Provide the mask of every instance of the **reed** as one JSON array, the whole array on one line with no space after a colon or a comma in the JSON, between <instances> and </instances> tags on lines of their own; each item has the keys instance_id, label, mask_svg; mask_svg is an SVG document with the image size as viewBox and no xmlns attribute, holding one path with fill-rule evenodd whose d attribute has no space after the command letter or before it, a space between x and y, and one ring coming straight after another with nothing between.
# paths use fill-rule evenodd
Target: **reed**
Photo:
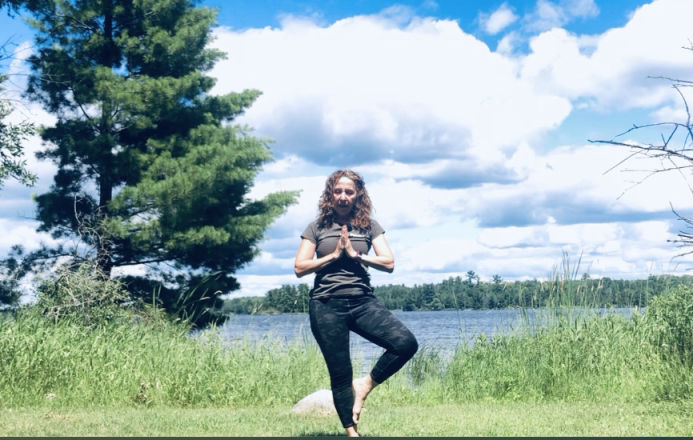
<instances>
[{"instance_id":1,"label":"reed","mask_svg":"<svg viewBox=\"0 0 693 440\"><path fill-rule=\"evenodd\" d=\"M14 317L0 320L0 408L175 407L288 407L316 389L329 387L329 378L317 345L300 339L289 344L277 341L226 343L215 328L192 336L189 325L168 320L159 309L145 306L142 310L112 309L105 316L92 313L85 323L84 312L55 314L55 303L21 308ZM461 344L450 360L424 346L404 369L378 388L368 400L374 405L428 406L489 400L537 402L548 401L613 401L634 402L690 400L693 386L693 287L679 287L654 299L643 314L636 311L630 319L618 315L591 313L578 284L557 278L553 291L544 292L556 299L546 314L528 317L514 333L489 339L482 335L471 345ZM576 270L560 272L574 278Z\"/></svg>"},{"instance_id":2,"label":"reed","mask_svg":"<svg viewBox=\"0 0 693 440\"><path fill-rule=\"evenodd\" d=\"M420 401L441 402L466 402L487 399L534 401L563 400L595 401L606 400L633 401L652 401L690 399L693 394L693 286L678 286L653 298L645 312L635 309L630 318L601 311L598 303L600 283L584 283L579 279L581 258L573 262L565 254L561 264L553 270L546 290L536 292L530 297L543 296L549 306L542 309L524 309L522 324L510 334L502 334L491 339L482 334L470 345L461 344L450 361L445 363L435 351L421 350L409 364L409 371L414 383L420 385L425 396Z\"/></svg>"}]
</instances>

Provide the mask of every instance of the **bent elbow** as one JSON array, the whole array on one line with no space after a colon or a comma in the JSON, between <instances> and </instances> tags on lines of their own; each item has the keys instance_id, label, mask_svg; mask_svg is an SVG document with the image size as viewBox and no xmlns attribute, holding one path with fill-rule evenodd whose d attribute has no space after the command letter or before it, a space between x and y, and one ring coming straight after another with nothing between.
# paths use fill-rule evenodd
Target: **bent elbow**
<instances>
[{"instance_id":1,"label":"bent elbow","mask_svg":"<svg viewBox=\"0 0 693 440\"><path fill-rule=\"evenodd\" d=\"M310 270L307 269L298 264L295 264L294 268L294 272L297 277L300 278L310 273Z\"/></svg>"},{"instance_id":2,"label":"bent elbow","mask_svg":"<svg viewBox=\"0 0 693 440\"><path fill-rule=\"evenodd\" d=\"M391 273L394 271L394 266L395 268L394 261L394 260L387 264L385 268L386 268L386 272Z\"/></svg>"}]
</instances>

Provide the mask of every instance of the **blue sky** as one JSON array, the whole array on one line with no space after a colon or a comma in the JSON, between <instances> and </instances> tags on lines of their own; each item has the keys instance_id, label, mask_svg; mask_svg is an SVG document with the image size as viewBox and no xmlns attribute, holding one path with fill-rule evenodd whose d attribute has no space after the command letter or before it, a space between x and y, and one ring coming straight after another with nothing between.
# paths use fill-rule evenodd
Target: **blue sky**
<instances>
[{"instance_id":1,"label":"blue sky","mask_svg":"<svg viewBox=\"0 0 693 440\"><path fill-rule=\"evenodd\" d=\"M455 20L465 32L471 33L493 47L497 44L502 35L485 32L481 23L484 15L490 15L503 5L507 5L519 19L507 28L516 29L523 25L521 17L528 17L537 10L536 0L504 1L473 1L467 0L437 1L387 1L377 0L335 1L241 0L206 0L199 4L218 9L218 25L227 26L235 30L243 30L252 28L279 27L282 21L287 15L309 17L320 24L328 25L338 20L352 16L377 14L394 6L410 8L414 14L445 19ZM611 28L626 24L631 13L645 2L641 0L612 0L608 1L590 2L597 6L597 14L570 20L562 24L563 28L571 32L583 34L599 34ZM4 29L3 33L14 41L21 41L32 38L31 30L19 19L12 19L3 14L0 20ZM558 6L571 2L552 2Z\"/></svg>"},{"instance_id":2,"label":"blue sky","mask_svg":"<svg viewBox=\"0 0 693 440\"><path fill-rule=\"evenodd\" d=\"M273 224L261 245L262 255L238 273L242 288L236 295L259 295L284 283L311 282L310 278L296 280L291 269L301 230L317 215L317 199L327 175L336 168L352 167L363 174L397 261L394 274L373 273L374 284L435 282L473 269L485 280L498 273L505 279L545 278L565 253L575 260L582 254L582 272L615 278L640 278L649 274L682 273L690 266L688 260L672 258L680 251L669 242L681 227L670 211L670 203L683 213L693 210L693 201L685 176L660 174L634 186L661 163L639 157L606 172L629 154L626 150L588 143L588 139L607 139L636 123L683 120L683 103L667 82L647 77L661 75L693 79L693 54L681 48L693 40L688 20L693 12L693 2L686 0L636 1L632 0L412 1L235 1L209 0L202 3L220 10L213 46L227 52L227 59L217 64L210 74L218 79L214 94L256 88L264 93L239 121L253 127L257 135L270 137L276 161L265 167L250 195L257 197L281 189L302 190L299 202ZM31 195L50 186L53 167L29 158L42 179L33 190L8 182L0 199L0 226L11 232L0 239L0 253L19 240L31 247L50 239L33 231ZM22 57L31 50L31 34L19 19L1 17L0 23ZM22 113L49 124L51 118L29 102ZM10 68L19 73L25 68L17 61ZM36 139L26 149L38 150Z\"/></svg>"},{"instance_id":3,"label":"blue sky","mask_svg":"<svg viewBox=\"0 0 693 440\"><path fill-rule=\"evenodd\" d=\"M474 32L480 29L479 20L480 14L490 14L504 4L508 5L516 15L523 16L533 13L536 8L536 0L508 1L400 1L396 2L376 0L338 1L322 1L318 2L274 0L247 1L229 0L207 0L202 3L219 9L218 19L220 23L237 29L260 28L267 26L278 27L284 15L307 16L318 20L323 24L328 24L343 18L352 16L377 14L390 7L397 5L411 8L417 15L456 20L464 30ZM567 23L565 28L573 32L586 33L600 33L612 27L625 25L630 13L645 2L634 0L613 0L598 2L598 15L594 19L578 20Z\"/></svg>"}]
</instances>

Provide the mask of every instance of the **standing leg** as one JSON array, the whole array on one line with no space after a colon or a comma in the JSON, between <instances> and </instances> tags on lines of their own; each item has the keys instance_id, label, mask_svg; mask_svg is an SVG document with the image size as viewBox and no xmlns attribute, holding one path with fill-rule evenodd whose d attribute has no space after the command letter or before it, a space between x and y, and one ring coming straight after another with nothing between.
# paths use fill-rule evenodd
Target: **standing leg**
<instances>
[{"instance_id":1,"label":"standing leg","mask_svg":"<svg viewBox=\"0 0 693 440\"><path fill-rule=\"evenodd\" d=\"M353 419L357 424L364 400L370 391L378 384L382 383L401 368L416 352L418 348L418 342L409 329L374 297L369 297L366 301L354 311L355 320L351 330L368 340L386 349L386 351L379 359L368 376L355 381L353 385L355 394L353 412Z\"/></svg>"},{"instance_id":2,"label":"standing leg","mask_svg":"<svg viewBox=\"0 0 693 440\"><path fill-rule=\"evenodd\" d=\"M333 307L339 304L338 300L331 299L329 300L311 299L309 303L309 315L312 333L315 337L324 357L330 377L334 403L342 425L350 432L350 428L355 433L355 425L352 415L354 396L352 386L352 368L349 349L349 331L347 321L349 315L341 314Z\"/></svg>"}]
</instances>

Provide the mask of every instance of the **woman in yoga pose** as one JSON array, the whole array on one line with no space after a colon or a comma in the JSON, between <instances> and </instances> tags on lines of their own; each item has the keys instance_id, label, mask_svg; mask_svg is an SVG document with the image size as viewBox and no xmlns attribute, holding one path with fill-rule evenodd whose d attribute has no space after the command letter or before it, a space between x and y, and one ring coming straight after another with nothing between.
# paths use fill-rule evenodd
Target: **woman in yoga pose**
<instances>
[{"instance_id":1,"label":"woman in yoga pose","mask_svg":"<svg viewBox=\"0 0 693 440\"><path fill-rule=\"evenodd\" d=\"M394 266L394 257L379 223L371 218L371 202L361 176L352 170L338 170L329 176L319 202L319 217L305 228L295 259L295 273L299 277L316 272L314 285L310 293L309 312L311 329L324 356L330 377L334 403L341 422L349 436L358 436L357 426L364 401L372 389L400 369L417 351L418 345L414 335L388 310L373 296L368 267L392 273ZM350 330L386 349L369 374L353 381L349 345ZM371 247L376 255L368 255Z\"/></svg>"}]
</instances>

